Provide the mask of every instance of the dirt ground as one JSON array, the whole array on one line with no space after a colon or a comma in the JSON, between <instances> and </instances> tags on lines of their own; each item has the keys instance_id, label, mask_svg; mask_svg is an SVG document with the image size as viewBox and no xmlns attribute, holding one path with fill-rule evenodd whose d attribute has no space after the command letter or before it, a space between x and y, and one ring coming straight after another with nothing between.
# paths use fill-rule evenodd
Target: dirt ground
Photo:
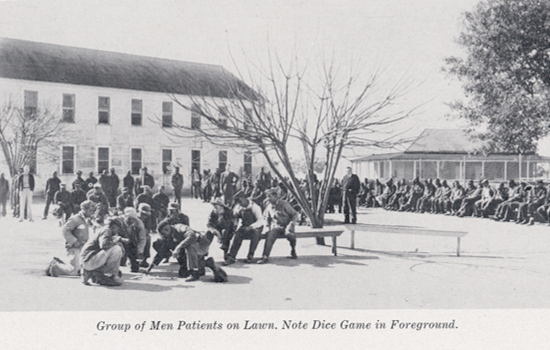
<instances>
[{"instance_id":1,"label":"dirt ground","mask_svg":"<svg viewBox=\"0 0 550 350\"><path fill-rule=\"evenodd\" d=\"M355 250L349 249L350 233L345 231L338 241L338 256L332 256L328 238L326 246L316 246L314 238L298 239L298 260L287 259L289 244L280 238L274 247L270 264L264 265L238 263L224 268L229 276L229 283L214 284L210 270L200 281L190 283L177 278L177 263L172 259L170 263L160 265L148 277L141 273L131 273L128 267L122 267L124 284L119 287L84 286L77 277L46 277L44 271L53 255L65 259L60 227L54 218L40 219L44 204L36 203L33 208L35 222L20 222L10 216L0 219L2 266L0 270L0 311L205 310L296 310L441 309L548 308L550 287L550 227L544 225L526 226L475 218L458 218L439 215L389 212L379 209L360 210L358 222L468 231L468 235L462 239L462 256L456 257L456 238L382 233L356 233ZM198 200L184 199L183 210L191 217L191 226L199 230L204 230L211 205ZM213 242L210 255L220 264L222 255L218 242ZM248 248L245 240L237 258L244 258ZM255 253L258 258L263 248L263 240ZM341 214L329 214L330 218L341 219Z\"/></svg>"}]
</instances>

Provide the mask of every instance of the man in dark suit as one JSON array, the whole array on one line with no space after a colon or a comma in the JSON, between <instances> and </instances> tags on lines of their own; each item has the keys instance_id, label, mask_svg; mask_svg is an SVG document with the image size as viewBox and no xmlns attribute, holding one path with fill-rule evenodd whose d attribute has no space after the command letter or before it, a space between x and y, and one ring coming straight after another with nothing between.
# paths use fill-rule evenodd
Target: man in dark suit
<instances>
[{"instance_id":1,"label":"man in dark suit","mask_svg":"<svg viewBox=\"0 0 550 350\"><path fill-rule=\"evenodd\" d=\"M346 167L346 175L342 178L342 183L343 205L344 209L345 223L350 223L350 211L351 213L351 223L355 224L357 220L356 213L356 203L357 195L360 189L360 183L359 179L356 175L352 173L351 167Z\"/></svg>"}]
</instances>

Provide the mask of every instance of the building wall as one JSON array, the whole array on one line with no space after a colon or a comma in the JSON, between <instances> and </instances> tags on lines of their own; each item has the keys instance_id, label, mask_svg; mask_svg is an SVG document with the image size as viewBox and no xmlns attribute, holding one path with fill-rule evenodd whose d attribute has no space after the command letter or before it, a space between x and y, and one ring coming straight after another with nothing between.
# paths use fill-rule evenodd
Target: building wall
<instances>
[{"instance_id":1,"label":"building wall","mask_svg":"<svg viewBox=\"0 0 550 350\"><path fill-rule=\"evenodd\" d=\"M38 108L44 106L62 115L62 94L75 94L75 124L67 123L67 136L58 151L58 158L54 162L38 159L36 175L38 190L43 189L45 182L53 171L58 171L59 177L64 181L72 182L78 169L86 175L93 170L97 177L98 167L98 147L109 148L109 168L114 168L121 180L131 168L131 148L142 149L142 163L155 178L157 184L165 184L169 188L171 174L163 174L162 155L163 149L172 150L172 166L179 166L185 180L185 187L189 188L190 182L192 150L200 151L201 158L200 163L201 172L207 169L215 170L218 166L220 149L227 151L227 162L237 174L241 173L244 165L244 151L218 147L194 137L171 139L159 124L162 117L163 102L173 102L173 124L190 126L191 120L191 113L175 103L167 94L150 92L86 86L8 79L0 78L0 103L11 101L22 107L24 91L38 91ZM62 146L74 147L75 155L74 169L72 173L62 173ZM108 125L98 123L98 98L100 97L110 97L110 121ZM136 126L131 124L132 99L142 100L142 126ZM253 173L257 173L261 166L266 166L262 156L254 155L252 159ZM190 99L186 96L176 96L178 100L187 103ZM8 173L7 165L3 164L1 171Z\"/></svg>"}]
</instances>

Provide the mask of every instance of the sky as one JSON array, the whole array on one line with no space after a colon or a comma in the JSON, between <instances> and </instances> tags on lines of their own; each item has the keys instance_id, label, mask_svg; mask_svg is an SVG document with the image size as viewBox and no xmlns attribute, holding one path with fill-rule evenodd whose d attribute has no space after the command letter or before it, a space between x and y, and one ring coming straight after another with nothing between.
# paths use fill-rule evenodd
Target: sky
<instances>
[{"instance_id":1,"label":"sky","mask_svg":"<svg viewBox=\"0 0 550 350\"><path fill-rule=\"evenodd\" d=\"M290 57L295 53L300 57L334 58L335 62L344 68L360 66L361 71L368 72L382 66L381 80L390 84L405 78L410 84L410 91L400 101L400 108L406 110L419 107L407 123L401 126L412 136L418 135L426 128L454 128L462 126L461 122L447 118L449 109L446 103L463 98L460 83L442 72L445 57L465 54L455 42L461 30L463 12L471 10L479 0L391 0L289 1L285 0L271 1L181 1L162 0L152 1L54 1L0 1L0 36L41 42L220 65L233 72L246 66L246 59L261 63L268 49L274 50L282 57ZM356 155L366 154L366 150L355 150Z\"/></svg>"}]
</instances>

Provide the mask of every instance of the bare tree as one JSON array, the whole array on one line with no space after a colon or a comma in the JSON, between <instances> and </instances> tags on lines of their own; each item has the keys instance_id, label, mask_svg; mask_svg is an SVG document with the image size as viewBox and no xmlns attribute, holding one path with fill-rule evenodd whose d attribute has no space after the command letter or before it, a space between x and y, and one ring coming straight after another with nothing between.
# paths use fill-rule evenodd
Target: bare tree
<instances>
[{"instance_id":1,"label":"bare tree","mask_svg":"<svg viewBox=\"0 0 550 350\"><path fill-rule=\"evenodd\" d=\"M194 95L185 100L174 95L170 97L178 104L206 122L177 125L165 129L172 138L183 137L196 137L205 138L216 145L244 148L253 153L261 153L273 171L294 197L310 221L312 227L322 227L330 189L344 150L349 147L392 147L404 141L388 126L406 118L412 111L406 112L396 109L396 101L410 85L403 79L385 90L379 85L380 69L362 81L362 75L349 72L342 76L333 60L330 64L321 64L315 72L309 71L310 61L300 68L298 58L294 57L288 65L284 65L277 55L270 52L267 69L248 61L246 77L239 71L239 80L228 73L228 79L223 82L230 93L228 98L209 97ZM290 157L300 150L307 169L305 184L297 176L296 162ZM315 182L315 170L318 166L319 158L324 159L324 170L321 181ZM244 85L245 79L250 85Z\"/></svg>"},{"instance_id":2,"label":"bare tree","mask_svg":"<svg viewBox=\"0 0 550 350\"><path fill-rule=\"evenodd\" d=\"M44 159L57 160L59 156L58 146L60 142L67 134L65 128L66 124L62 122L61 116L54 112L55 109L45 105L32 109L19 107L12 99L8 99L0 108L0 146L12 178L22 166L26 164L31 164L35 162L39 152Z\"/></svg>"}]
</instances>

